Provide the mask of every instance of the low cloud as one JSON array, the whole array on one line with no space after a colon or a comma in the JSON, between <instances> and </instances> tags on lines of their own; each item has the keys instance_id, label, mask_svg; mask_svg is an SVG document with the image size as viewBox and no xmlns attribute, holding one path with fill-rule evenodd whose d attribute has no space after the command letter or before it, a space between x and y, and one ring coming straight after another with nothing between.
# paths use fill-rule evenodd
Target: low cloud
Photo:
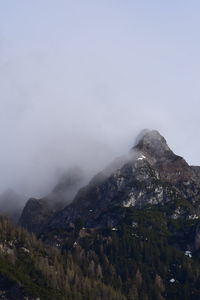
<instances>
[{"instance_id":1,"label":"low cloud","mask_svg":"<svg viewBox=\"0 0 200 300\"><path fill-rule=\"evenodd\" d=\"M200 145L197 132L199 104L197 95L199 94L196 76L199 65L199 59L188 56L188 46L184 48L181 41L173 48L174 42L173 37L164 37L164 29L160 28L163 34L157 34L159 20L149 28L150 16L146 18L142 27L139 26L143 13L140 8L135 7L134 13L135 19L128 14L133 7L121 7L116 3L117 18L109 4L102 2L98 9L86 3L84 7L80 4L81 8L68 4L73 17L66 17L67 9L63 1L60 8L51 3L45 23L43 17L46 13L44 5L40 4L40 13L37 17L37 2L32 11L29 5L24 6L24 13L19 20L17 13L20 9L21 4L12 16L10 11L5 8L5 17L1 20L0 59L0 136L1 140L0 155L0 191L10 188L28 196L42 196L53 188L60 173L76 165L84 169L88 177L106 166L113 158L128 152L133 145L136 137L142 129L147 128L160 130L174 151L183 156L192 164L198 164ZM186 36L184 42L188 45ZM37 18L39 23L35 24ZM87 17L83 16L87 12Z\"/></svg>"}]
</instances>

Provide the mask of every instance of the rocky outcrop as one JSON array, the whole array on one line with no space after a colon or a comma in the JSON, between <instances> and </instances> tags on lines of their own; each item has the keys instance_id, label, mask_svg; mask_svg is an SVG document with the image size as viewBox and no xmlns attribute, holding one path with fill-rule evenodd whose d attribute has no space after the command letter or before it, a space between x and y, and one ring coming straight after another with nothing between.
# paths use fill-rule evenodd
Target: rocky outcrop
<instances>
[{"instance_id":1,"label":"rocky outcrop","mask_svg":"<svg viewBox=\"0 0 200 300\"><path fill-rule=\"evenodd\" d=\"M191 166L192 170L194 171L196 175L199 180L200 183L200 166Z\"/></svg>"},{"instance_id":2,"label":"rocky outcrop","mask_svg":"<svg viewBox=\"0 0 200 300\"><path fill-rule=\"evenodd\" d=\"M56 210L53 210L51 206L49 204L45 199L40 199L42 200L32 198L30 199L29 199L23 210L22 214L19 221L20 225L27 229L28 231L36 233L39 233L42 229L48 222L49 219L53 214Z\"/></svg>"}]
</instances>

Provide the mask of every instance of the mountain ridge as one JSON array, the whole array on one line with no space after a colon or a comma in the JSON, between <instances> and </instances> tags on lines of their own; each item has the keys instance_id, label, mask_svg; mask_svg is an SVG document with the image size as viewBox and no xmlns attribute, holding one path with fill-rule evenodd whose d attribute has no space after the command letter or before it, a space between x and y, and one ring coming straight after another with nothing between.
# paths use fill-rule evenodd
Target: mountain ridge
<instances>
[{"instance_id":1,"label":"mountain ridge","mask_svg":"<svg viewBox=\"0 0 200 300\"><path fill-rule=\"evenodd\" d=\"M100 214L106 212L109 205L118 205L128 207L128 206L143 207L149 204L153 205L166 203L177 198L182 198L189 202L196 207L197 214L199 215L200 187L199 182L199 178L193 168L189 166L183 158L173 153L167 144L165 139L156 131L147 131L141 138L135 146L131 150L126 158L124 156L116 168L113 167L106 169L93 178L88 185L79 191L72 203L50 219L49 225L64 226L62 225L72 223L79 218L84 218L86 221L86 226L95 226L99 225L99 218ZM91 220L95 220L93 225ZM116 225L114 220L112 225Z\"/></svg>"}]
</instances>

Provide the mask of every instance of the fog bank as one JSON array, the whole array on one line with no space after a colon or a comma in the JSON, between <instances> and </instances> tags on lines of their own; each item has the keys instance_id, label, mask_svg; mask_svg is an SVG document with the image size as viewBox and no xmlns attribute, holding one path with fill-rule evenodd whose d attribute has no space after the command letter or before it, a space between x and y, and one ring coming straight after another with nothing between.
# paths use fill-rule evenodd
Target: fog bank
<instances>
[{"instance_id":1,"label":"fog bank","mask_svg":"<svg viewBox=\"0 0 200 300\"><path fill-rule=\"evenodd\" d=\"M98 3L90 1L48 1L12 1L12 5L8 1L0 3L0 136L1 140L0 155L0 191L10 188L21 194L29 196L41 196L51 190L62 172L76 165L80 166L90 176L112 161L114 157L127 153L133 145L135 138L143 128L157 129L164 135L173 151L182 156L191 164L200 164L200 141L198 134L200 104L199 100L200 40L198 32L200 3L193 2L188 5L182 2L174 4L170 1L159 6L157 1L139 3L132 1L102 1Z\"/></svg>"}]
</instances>

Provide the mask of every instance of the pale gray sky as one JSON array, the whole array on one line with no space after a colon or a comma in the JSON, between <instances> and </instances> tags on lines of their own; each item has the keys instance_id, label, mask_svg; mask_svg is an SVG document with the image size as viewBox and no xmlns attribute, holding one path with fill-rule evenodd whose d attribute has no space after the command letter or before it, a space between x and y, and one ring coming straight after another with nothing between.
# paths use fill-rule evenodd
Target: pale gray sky
<instances>
[{"instance_id":1,"label":"pale gray sky","mask_svg":"<svg viewBox=\"0 0 200 300\"><path fill-rule=\"evenodd\" d=\"M8 0L0 2L0 137L1 141L0 154L0 191L8 187L34 195L41 194L52 184L59 169L64 169L76 163L90 170L101 168L114 157L127 152L134 142L135 137L142 128L158 129L166 138L171 148L178 154L185 157L190 164L200 164L199 112L200 108L200 34L200 5L199 1L170 0L166 1L135 1L103 0L99 1L37 0Z\"/></svg>"}]
</instances>

